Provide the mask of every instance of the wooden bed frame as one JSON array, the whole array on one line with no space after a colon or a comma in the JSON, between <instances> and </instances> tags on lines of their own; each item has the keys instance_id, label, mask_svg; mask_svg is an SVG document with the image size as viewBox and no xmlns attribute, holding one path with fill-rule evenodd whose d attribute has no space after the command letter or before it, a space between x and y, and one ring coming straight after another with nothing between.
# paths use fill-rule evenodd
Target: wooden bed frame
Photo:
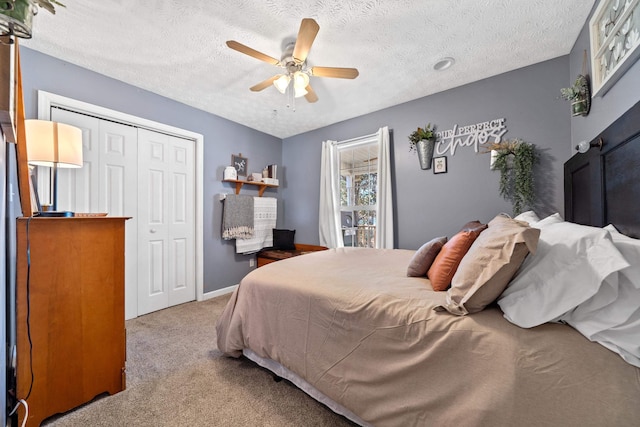
<instances>
[{"instance_id":1,"label":"wooden bed frame","mask_svg":"<svg viewBox=\"0 0 640 427\"><path fill-rule=\"evenodd\" d=\"M601 227L612 223L619 231L631 237L640 238L640 101L622 116L592 140L590 144L597 144L601 138L603 144L602 149L593 146L586 154L577 153L564 164L565 184L565 214L566 220L581 224Z\"/></svg>"}]
</instances>

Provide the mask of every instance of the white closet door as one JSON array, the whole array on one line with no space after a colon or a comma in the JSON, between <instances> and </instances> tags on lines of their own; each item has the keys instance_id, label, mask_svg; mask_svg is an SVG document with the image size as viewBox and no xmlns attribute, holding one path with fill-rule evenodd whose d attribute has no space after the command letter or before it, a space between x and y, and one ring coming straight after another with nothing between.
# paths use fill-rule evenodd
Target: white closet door
<instances>
[{"instance_id":1,"label":"white closet door","mask_svg":"<svg viewBox=\"0 0 640 427\"><path fill-rule=\"evenodd\" d=\"M98 206L98 212L106 212L109 216L130 217L125 223L125 319L135 318L138 314L137 309L137 265L136 260L138 251L137 178L137 128L122 124L104 120L100 120L100 143L99 178L100 186Z\"/></svg>"},{"instance_id":2,"label":"white closet door","mask_svg":"<svg viewBox=\"0 0 640 427\"><path fill-rule=\"evenodd\" d=\"M194 142L143 129L138 129L138 157L139 161L138 176L138 233L140 241L138 263L138 315L143 314L195 299L195 264L194 159Z\"/></svg>"},{"instance_id":3,"label":"white closet door","mask_svg":"<svg viewBox=\"0 0 640 427\"><path fill-rule=\"evenodd\" d=\"M127 319L195 299L195 143L196 142L52 107L50 119L79 127L83 132L83 169L59 169L58 209L86 213L105 212L112 216L131 217L126 223L125 238L125 315Z\"/></svg>"},{"instance_id":4,"label":"white closet door","mask_svg":"<svg viewBox=\"0 0 640 427\"><path fill-rule=\"evenodd\" d=\"M100 138L99 131L100 119L56 108L51 110L51 120L81 128L83 137L83 167L79 169L58 169L58 210L62 211L85 212L100 212L98 203L99 199L99 148Z\"/></svg>"},{"instance_id":5,"label":"white closet door","mask_svg":"<svg viewBox=\"0 0 640 427\"><path fill-rule=\"evenodd\" d=\"M136 263L138 242L137 236L137 131L135 127L104 120L82 114L55 108L51 108L51 120L79 127L83 133L83 167L79 169L59 169L58 198L58 210L66 210L83 213L106 213L110 216L132 217L125 224L125 319L137 317L137 267Z\"/></svg>"}]
</instances>

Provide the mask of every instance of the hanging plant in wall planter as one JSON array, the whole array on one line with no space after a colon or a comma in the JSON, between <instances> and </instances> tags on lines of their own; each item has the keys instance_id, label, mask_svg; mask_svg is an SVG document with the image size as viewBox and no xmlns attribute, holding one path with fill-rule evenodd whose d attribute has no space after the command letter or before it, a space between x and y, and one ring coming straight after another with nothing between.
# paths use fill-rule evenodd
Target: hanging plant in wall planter
<instances>
[{"instance_id":1,"label":"hanging plant in wall planter","mask_svg":"<svg viewBox=\"0 0 640 427\"><path fill-rule=\"evenodd\" d=\"M512 140L504 140L498 143L494 143L487 147L489 151L495 151L493 157L492 169L500 171L499 192L501 196L512 203L513 211L513 215L515 216L528 209L532 209L535 201L534 181L533 170L536 159L535 145L516 138Z\"/></svg>"},{"instance_id":2,"label":"hanging plant in wall planter","mask_svg":"<svg viewBox=\"0 0 640 427\"><path fill-rule=\"evenodd\" d=\"M572 116L584 116L588 115L590 109L591 99L589 80L587 75L579 74L571 87L560 89L561 97L562 98L571 102L572 110Z\"/></svg>"},{"instance_id":3,"label":"hanging plant in wall planter","mask_svg":"<svg viewBox=\"0 0 640 427\"><path fill-rule=\"evenodd\" d=\"M39 7L45 9L55 15L55 5L65 7L63 4L55 0L0 0L0 35L12 35L24 38L31 38L32 34L32 24L33 16L37 14Z\"/></svg>"},{"instance_id":4,"label":"hanging plant in wall planter","mask_svg":"<svg viewBox=\"0 0 640 427\"><path fill-rule=\"evenodd\" d=\"M425 170L430 169L434 150L437 137L435 133L435 125L432 127L430 123L423 128L418 127L416 131L412 132L409 136L410 152L417 151L421 169Z\"/></svg>"}]
</instances>

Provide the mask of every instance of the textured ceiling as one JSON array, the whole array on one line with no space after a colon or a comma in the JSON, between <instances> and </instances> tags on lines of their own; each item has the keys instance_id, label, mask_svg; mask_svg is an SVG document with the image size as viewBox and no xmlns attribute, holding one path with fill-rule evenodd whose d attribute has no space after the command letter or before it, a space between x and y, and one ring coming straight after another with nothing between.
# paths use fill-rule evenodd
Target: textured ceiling
<instances>
[{"instance_id":1,"label":"textured ceiling","mask_svg":"<svg viewBox=\"0 0 640 427\"><path fill-rule=\"evenodd\" d=\"M130 1L122 0L62 0L66 8L57 7L56 16L41 10L34 20L34 37L21 43L33 49L281 138L288 137L498 74L569 53L593 5L595 0L376 0L360 1L330 0L300 1L278 0L195 1L183 0ZM354 80L312 77L310 81L320 101L310 105L301 97L287 108L289 98L271 87L259 92L250 92L248 88L280 72L279 68L230 49L224 44L228 40L235 40L279 60L285 43L295 40L301 19L307 17L315 19L321 28L307 58L310 66L355 67L361 75ZM436 73L432 66L443 57L455 57L454 67Z\"/></svg>"}]
</instances>

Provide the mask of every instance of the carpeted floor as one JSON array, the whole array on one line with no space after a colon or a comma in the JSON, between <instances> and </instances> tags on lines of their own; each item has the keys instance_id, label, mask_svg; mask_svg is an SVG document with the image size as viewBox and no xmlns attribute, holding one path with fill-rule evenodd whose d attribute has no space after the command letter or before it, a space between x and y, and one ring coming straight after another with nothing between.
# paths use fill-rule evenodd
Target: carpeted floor
<instances>
[{"instance_id":1,"label":"carpeted floor","mask_svg":"<svg viewBox=\"0 0 640 427\"><path fill-rule=\"evenodd\" d=\"M271 374L244 358L234 359L224 356L216 347L215 323L230 296L224 296L202 302L192 302L153 313L127 321L127 389L115 395L101 397L68 413L48 419L42 425L48 426L237 426L355 426L351 422L329 410L286 381L275 382Z\"/></svg>"}]
</instances>

